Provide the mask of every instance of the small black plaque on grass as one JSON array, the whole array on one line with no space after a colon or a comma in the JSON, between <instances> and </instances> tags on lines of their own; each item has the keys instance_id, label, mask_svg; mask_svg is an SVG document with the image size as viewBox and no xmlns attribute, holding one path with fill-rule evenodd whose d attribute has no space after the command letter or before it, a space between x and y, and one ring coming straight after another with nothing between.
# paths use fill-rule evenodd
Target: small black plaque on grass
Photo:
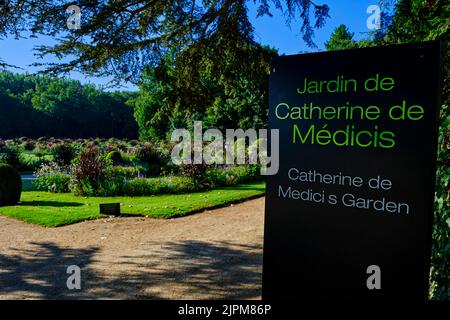
<instances>
[{"instance_id":1,"label":"small black plaque on grass","mask_svg":"<svg viewBox=\"0 0 450 320\"><path fill-rule=\"evenodd\" d=\"M111 203L109 204L100 204L100 212L101 214L112 215L117 216L121 214L120 209L120 203Z\"/></svg>"}]
</instances>

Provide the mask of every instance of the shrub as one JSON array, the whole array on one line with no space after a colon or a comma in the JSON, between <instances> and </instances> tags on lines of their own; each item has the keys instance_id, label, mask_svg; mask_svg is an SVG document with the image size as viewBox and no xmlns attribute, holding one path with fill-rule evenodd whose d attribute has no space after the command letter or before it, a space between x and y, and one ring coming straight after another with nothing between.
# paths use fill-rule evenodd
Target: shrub
<instances>
[{"instance_id":1,"label":"shrub","mask_svg":"<svg viewBox=\"0 0 450 320\"><path fill-rule=\"evenodd\" d=\"M215 168L207 170L205 174L205 179L210 187L221 186L225 186L243 183L254 181L260 179L260 167L257 165L243 165L241 166L230 167L220 168Z\"/></svg>"},{"instance_id":2,"label":"shrub","mask_svg":"<svg viewBox=\"0 0 450 320\"><path fill-rule=\"evenodd\" d=\"M112 164L115 165L122 163L123 163L123 159L121 153L119 151L115 150L109 153L106 158L107 160L111 161Z\"/></svg>"},{"instance_id":3,"label":"shrub","mask_svg":"<svg viewBox=\"0 0 450 320\"><path fill-rule=\"evenodd\" d=\"M139 178L126 181L124 185L123 194L127 196L143 196L163 194L171 194L186 193L191 192L198 191L196 182L190 178L186 177L163 177L161 178Z\"/></svg>"},{"instance_id":4,"label":"shrub","mask_svg":"<svg viewBox=\"0 0 450 320\"><path fill-rule=\"evenodd\" d=\"M117 145L114 141L110 140L112 141L108 141L108 142L105 146L105 151L109 153L115 151L119 150L118 149Z\"/></svg>"},{"instance_id":5,"label":"shrub","mask_svg":"<svg viewBox=\"0 0 450 320\"><path fill-rule=\"evenodd\" d=\"M201 163L203 164L184 164L180 167L182 175L188 177L194 181L195 181L199 190L209 187L209 184L206 178L206 172L208 168L207 164Z\"/></svg>"},{"instance_id":6,"label":"shrub","mask_svg":"<svg viewBox=\"0 0 450 320\"><path fill-rule=\"evenodd\" d=\"M135 159L140 162L159 165L161 164L161 155L157 148L154 144L150 143L145 143L144 145L136 149L135 154Z\"/></svg>"},{"instance_id":7,"label":"shrub","mask_svg":"<svg viewBox=\"0 0 450 320\"><path fill-rule=\"evenodd\" d=\"M26 151L30 151L34 150L35 146L35 143L31 141L25 141L22 145L23 149Z\"/></svg>"},{"instance_id":8,"label":"shrub","mask_svg":"<svg viewBox=\"0 0 450 320\"><path fill-rule=\"evenodd\" d=\"M146 164L147 174L151 176L160 176L162 167L164 167L166 163L164 157L158 149L156 145L151 143L145 143L144 145L136 149L134 159L139 162Z\"/></svg>"},{"instance_id":9,"label":"shrub","mask_svg":"<svg viewBox=\"0 0 450 320\"><path fill-rule=\"evenodd\" d=\"M45 158L37 157L39 156L33 154L21 153L19 156L19 160L20 164L19 166L20 170L27 171L34 171L38 169L46 160Z\"/></svg>"},{"instance_id":10,"label":"shrub","mask_svg":"<svg viewBox=\"0 0 450 320\"><path fill-rule=\"evenodd\" d=\"M92 189L92 194L86 194L89 196L110 197L113 196L119 196L124 194L123 190L124 188L125 181L126 181L124 177L119 176L112 179L106 179L102 181L96 191Z\"/></svg>"},{"instance_id":11,"label":"shrub","mask_svg":"<svg viewBox=\"0 0 450 320\"><path fill-rule=\"evenodd\" d=\"M116 166L114 167L110 167L105 170L105 177L108 179L112 179L120 177L127 179L130 179L138 177L141 173L143 169L141 169L143 168L138 166L136 167L130 167Z\"/></svg>"},{"instance_id":12,"label":"shrub","mask_svg":"<svg viewBox=\"0 0 450 320\"><path fill-rule=\"evenodd\" d=\"M55 173L39 177L33 183L37 191L47 191L55 193L65 193L70 191L69 187L71 179L70 175L61 173Z\"/></svg>"},{"instance_id":13,"label":"shrub","mask_svg":"<svg viewBox=\"0 0 450 320\"><path fill-rule=\"evenodd\" d=\"M249 165L244 166L245 170L244 169L244 174L245 175L241 176L241 181L238 183L253 182L251 181L261 180L262 178L260 173L261 171L261 165L251 164Z\"/></svg>"},{"instance_id":14,"label":"shrub","mask_svg":"<svg viewBox=\"0 0 450 320\"><path fill-rule=\"evenodd\" d=\"M78 161L72 168L72 175L73 181L72 188L76 195L94 195L99 188L105 177L105 164L101 157L100 149L95 145L89 144L86 148L81 151Z\"/></svg>"},{"instance_id":15,"label":"shrub","mask_svg":"<svg viewBox=\"0 0 450 320\"><path fill-rule=\"evenodd\" d=\"M155 182L150 179L143 178L140 178L136 179L129 180L125 183L124 190L124 195L131 196L140 196L157 194L157 188Z\"/></svg>"},{"instance_id":16,"label":"shrub","mask_svg":"<svg viewBox=\"0 0 450 320\"><path fill-rule=\"evenodd\" d=\"M134 147L135 146L139 145L139 141L135 140L131 140L130 139L129 144Z\"/></svg>"},{"instance_id":17,"label":"shrub","mask_svg":"<svg viewBox=\"0 0 450 320\"><path fill-rule=\"evenodd\" d=\"M146 172L147 176L155 177L160 176L162 171L160 166L156 164L148 164L146 167Z\"/></svg>"},{"instance_id":18,"label":"shrub","mask_svg":"<svg viewBox=\"0 0 450 320\"><path fill-rule=\"evenodd\" d=\"M180 168L179 166L172 163L173 162L167 162L162 168L160 174L161 175L167 176L168 175L179 175L180 173Z\"/></svg>"},{"instance_id":19,"label":"shrub","mask_svg":"<svg viewBox=\"0 0 450 320\"><path fill-rule=\"evenodd\" d=\"M0 206L11 206L17 204L20 200L22 189L22 183L21 178L19 174L15 168L7 164L0 164Z\"/></svg>"},{"instance_id":20,"label":"shrub","mask_svg":"<svg viewBox=\"0 0 450 320\"><path fill-rule=\"evenodd\" d=\"M63 166L67 166L70 165L72 160L74 159L75 155L74 149L69 145L65 143L63 144L58 144L52 147L50 151L50 152L58 163Z\"/></svg>"},{"instance_id":21,"label":"shrub","mask_svg":"<svg viewBox=\"0 0 450 320\"><path fill-rule=\"evenodd\" d=\"M216 168L212 168L214 169L210 169L205 172L205 178L209 185L214 186L225 186L233 184L233 179L234 179L229 170L220 169Z\"/></svg>"},{"instance_id":22,"label":"shrub","mask_svg":"<svg viewBox=\"0 0 450 320\"><path fill-rule=\"evenodd\" d=\"M3 151L7 149L7 145L6 145L5 141L4 141L0 139L0 153L1 153L5 152Z\"/></svg>"},{"instance_id":23,"label":"shrub","mask_svg":"<svg viewBox=\"0 0 450 320\"><path fill-rule=\"evenodd\" d=\"M12 147L7 147L0 155L0 163L4 163L14 167L17 169L20 167L19 153L16 149Z\"/></svg>"},{"instance_id":24,"label":"shrub","mask_svg":"<svg viewBox=\"0 0 450 320\"><path fill-rule=\"evenodd\" d=\"M131 164L135 163L135 156L132 154L130 154L125 152L121 152L122 160L121 164Z\"/></svg>"},{"instance_id":25,"label":"shrub","mask_svg":"<svg viewBox=\"0 0 450 320\"><path fill-rule=\"evenodd\" d=\"M449 275L450 265L450 168L450 107L447 105L441 105L438 147L436 182L436 190L434 202L434 217L431 258L430 283L430 297L433 299L450 300L450 279Z\"/></svg>"},{"instance_id":26,"label":"shrub","mask_svg":"<svg viewBox=\"0 0 450 320\"><path fill-rule=\"evenodd\" d=\"M44 144L38 143L33 151L33 154L39 157L42 157L46 155L49 155L48 149L46 145ZM54 157L52 156L51 156L52 158Z\"/></svg>"},{"instance_id":27,"label":"shrub","mask_svg":"<svg viewBox=\"0 0 450 320\"><path fill-rule=\"evenodd\" d=\"M67 169L59 166L58 164L53 162L54 163L45 164L40 167L35 174L37 178L33 183L36 190L39 191L47 191L57 193L62 193L69 192L69 187L71 179Z\"/></svg>"},{"instance_id":28,"label":"shrub","mask_svg":"<svg viewBox=\"0 0 450 320\"><path fill-rule=\"evenodd\" d=\"M192 179L188 177L165 177L161 178L162 182L167 185L167 193L173 194L184 193L199 191L197 183Z\"/></svg>"}]
</instances>

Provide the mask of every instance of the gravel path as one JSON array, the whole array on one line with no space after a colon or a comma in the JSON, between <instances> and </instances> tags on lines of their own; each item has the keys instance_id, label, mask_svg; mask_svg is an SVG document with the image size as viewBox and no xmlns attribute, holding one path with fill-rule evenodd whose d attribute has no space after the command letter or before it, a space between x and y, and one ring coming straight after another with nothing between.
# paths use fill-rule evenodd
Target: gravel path
<instances>
[{"instance_id":1,"label":"gravel path","mask_svg":"<svg viewBox=\"0 0 450 320\"><path fill-rule=\"evenodd\" d=\"M0 216L0 299L260 299L261 287L264 197L239 204L186 217L168 220L145 218L114 218L89 221L58 228L44 228ZM82 290L68 290L66 284L67 277L66 270L69 265L78 265L81 269Z\"/></svg>"}]
</instances>

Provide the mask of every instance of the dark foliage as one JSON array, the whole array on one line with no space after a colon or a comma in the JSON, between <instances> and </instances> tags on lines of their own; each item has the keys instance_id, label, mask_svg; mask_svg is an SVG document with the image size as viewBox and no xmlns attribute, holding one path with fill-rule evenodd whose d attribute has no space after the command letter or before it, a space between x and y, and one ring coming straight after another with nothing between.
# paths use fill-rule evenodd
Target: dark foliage
<instances>
[{"instance_id":1,"label":"dark foliage","mask_svg":"<svg viewBox=\"0 0 450 320\"><path fill-rule=\"evenodd\" d=\"M56 162L62 166L67 166L71 164L71 162L75 157L76 153L73 147L67 144L58 144L53 147L52 147L50 151L55 157Z\"/></svg>"},{"instance_id":2,"label":"dark foliage","mask_svg":"<svg viewBox=\"0 0 450 320\"><path fill-rule=\"evenodd\" d=\"M0 206L9 206L16 205L20 200L22 189L22 185L21 178L19 174L15 168L9 165L5 164L0 164Z\"/></svg>"},{"instance_id":3,"label":"dark foliage","mask_svg":"<svg viewBox=\"0 0 450 320\"><path fill-rule=\"evenodd\" d=\"M79 153L80 154L78 163L74 165L72 172L75 186L75 193L81 195L90 195L95 194L95 191L98 190L105 178L105 164L102 159L100 149L96 145L90 144Z\"/></svg>"},{"instance_id":4,"label":"dark foliage","mask_svg":"<svg viewBox=\"0 0 450 320\"><path fill-rule=\"evenodd\" d=\"M144 163L158 165L162 165L162 156L158 149L156 145L150 142L147 142L142 146L137 149L135 154L136 160Z\"/></svg>"},{"instance_id":5,"label":"dark foliage","mask_svg":"<svg viewBox=\"0 0 450 320\"><path fill-rule=\"evenodd\" d=\"M76 138L93 137L106 137L133 138L137 136L137 124L133 118L132 110L124 103L135 95L131 93L105 93L90 85L81 85L78 81L55 79L30 75L22 75L6 72L0 72L0 137L4 139L26 136L31 138L48 137Z\"/></svg>"},{"instance_id":6,"label":"dark foliage","mask_svg":"<svg viewBox=\"0 0 450 320\"><path fill-rule=\"evenodd\" d=\"M112 161L110 162L114 165L117 165L123 162L123 160L122 156L120 152L116 150L112 151L107 155L107 160Z\"/></svg>"},{"instance_id":7,"label":"dark foliage","mask_svg":"<svg viewBox=\"0 0 450 320\"><path fill-rule=\"evenodd\" d=\"M208 167L206 164L202 163L203 164L184 164L181 166L181 170L182 176L185 176L190 178L196 183L196 187L200 190L209 187L208 181L206 177L206 174Z\"/></svg>"},{"instance_id":8,"label":"dark foliage","mask_svg":"<svg viewBox=\"0 0 450 320\"><path fill-rule=\"evenodd\" d=\"M49 54L59 57L74 57L71 60L54 64L46 64L47 71L60 74L75 70L91 74L114 77L119 81L140 79L141 71L148 66L157 66L168 51L181 49L191 46L199 48L221 46L216 39L225 40L224 45L234 46L233 38L239 37L247 43L253 42L253 29L248 18L247 3L251 0L235 0L199 1L189 0L173 1L169 0L153 1L142 0L134 1L102 1L81 0L76 3L82 10L81 29L68 33L66 23L68 16L66 9L69 3L65 1L11 0L4 6L9 9L0 13L0 37L9 35L18 36L30 32L34 35L45 34L59 40L54 46L43 46L38 48L39 54L43 56ZM320 5L310 0L254 0L259 6L257 16L271 15L271 9L282 11L286 16L288 25L293 19L299 19L301 23L300 31L305 42L311 47L315 46L313 39L314 34L313 29L322 27L329 13L329 6ZM212 58L218 66L223 62L222 55L219 49ZM194 65L195 60L191 60L189 64Z\"/></svg>"},{"instance_id":9,"label":"dark foliage","mask_svg":"<svg viewBox=\"0 0 450 320\"><path fill-rule=\"evenodd\" d=\"M20 164L19 156L19 152L16 148L12 147L8 147L10 148L4 148L0 153L0 163L3 163L8 164L16 168L18 168Z\"/></svg>"}]
</instances>

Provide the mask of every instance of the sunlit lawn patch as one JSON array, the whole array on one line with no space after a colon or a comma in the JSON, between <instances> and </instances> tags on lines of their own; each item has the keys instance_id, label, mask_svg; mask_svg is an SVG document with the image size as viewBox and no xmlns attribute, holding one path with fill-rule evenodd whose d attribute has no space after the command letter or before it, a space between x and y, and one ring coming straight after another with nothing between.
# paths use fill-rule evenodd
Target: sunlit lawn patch
<instances>
[{"instance_id":1,"label":"sunlit lawn patch","mask_svg":"<svg viewBox=\"0 0 450 320\"><path fill-rule=\"evenodd\" d=\"M16 206L0 208L0 214L32 223L49 227L54 227L71 224L85 220L95 219L105 217L99 213L99 203L121 203L121 212L125 215L147 216L157 218L172 218L182 216L205 209L212 208L258 196L263 195L265 191L265 182L254 183L214 189L209 191L174 195L162 195L143 197L119 197L93 198L77 197L71 194L57 194L46 192L23 192L20 204Z\"/></svg>"}]
</instances>

